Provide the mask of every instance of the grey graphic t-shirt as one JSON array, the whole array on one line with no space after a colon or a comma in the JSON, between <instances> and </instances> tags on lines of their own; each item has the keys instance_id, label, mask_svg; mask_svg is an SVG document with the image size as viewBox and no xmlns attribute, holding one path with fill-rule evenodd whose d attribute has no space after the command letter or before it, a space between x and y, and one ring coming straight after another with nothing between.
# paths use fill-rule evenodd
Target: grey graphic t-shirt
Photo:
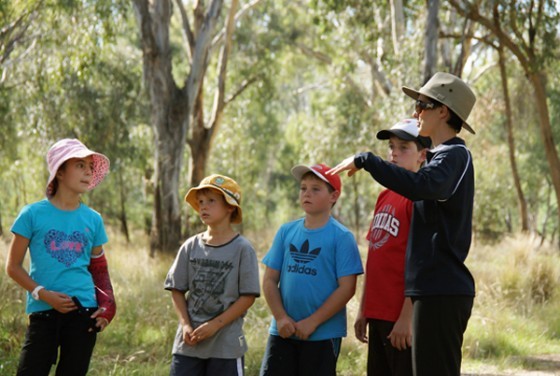
<instances>
[{"instance_id":1,"label":"grey graphic t-shirt","mask_svg":"<svg viewBox=\"0 0 560 376\"><path fill-rule=\"evenodd\" d=\"M164 289L185 291L189 317L194 328L212 319L222 313L242 295L260 295L260 290L257 259L254 249L248 240L240 235L228 243L220 246L207 245L202 239L202 233L188 239L180 248L175 260L166 277ZM179 324L173 347L173 354L177 354L201 358L239 358L247 351L247 345L242 331L243 317L241 317L220 330L211 338L192 346L185 344L182 337L182 329Z\"/></svg>"}]
</instances>

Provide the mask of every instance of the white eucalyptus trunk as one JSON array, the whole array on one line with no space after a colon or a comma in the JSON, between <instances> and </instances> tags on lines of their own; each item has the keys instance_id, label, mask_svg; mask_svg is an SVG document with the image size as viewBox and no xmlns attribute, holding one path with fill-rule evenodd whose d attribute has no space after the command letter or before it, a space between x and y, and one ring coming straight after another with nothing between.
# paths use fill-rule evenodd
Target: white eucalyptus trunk
<instances>
[{"instance_id":1,"label":"white eucalyptus trunk","mask_svg":"<svg viewBox=\"0 0 560 376\"><path fill-rule=\"evenodd\" d=\"M159 251L172 253L176 251L181 241L181 207L182 201L179 196L179 178L193 106L200 90L206 71L209 49L214 29L223 4L223 0L214 0L210 3L208 11L196 33L188 30L188 34L194 46L189 46L191 52L190 71L184 82L184 86L180 87L175 83L172 73L172 57L169 40L169 33L172 10L172 0L134 0L134 4L140 32L143 55L144 81L149 94L151 105L151 118L155 145L154 188L154 205L150 244L150 252L152 256Z\"/></svg>"}]
</instances>

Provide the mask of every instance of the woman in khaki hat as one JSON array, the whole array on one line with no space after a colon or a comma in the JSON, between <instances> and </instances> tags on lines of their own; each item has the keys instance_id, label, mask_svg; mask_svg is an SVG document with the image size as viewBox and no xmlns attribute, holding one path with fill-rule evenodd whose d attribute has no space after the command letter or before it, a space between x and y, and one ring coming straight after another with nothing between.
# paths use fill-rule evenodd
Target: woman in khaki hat
<instances>
[{"instance_id":1,"label":"woman in khaki hat","mask_svg":"<svg viewBox=\"0 0 560 376\"><path fill-rule=\"evenodd\" d=\"M412 172L387 162L372 153L360 153L346 159L327 173L334 174L347 170L349 177L363 167L380 184L414 201L414 209L407 249L405 279L405 295L413 300L413 369L416 376L460 375L463 335L470 317L475 291L474 279L464 263L469 251L472 233L472 220L474 189L474 171L471 154L458 134L464 128L471 133L476 133L466 121L476 101L475 95L466 83L454 75L438 72L418 91L403 86L404 93L416 100L414 116L419 122L419 135L432 138L433 147L427 154L427 163L417 172Z\"/></svg>"}]
</instances>

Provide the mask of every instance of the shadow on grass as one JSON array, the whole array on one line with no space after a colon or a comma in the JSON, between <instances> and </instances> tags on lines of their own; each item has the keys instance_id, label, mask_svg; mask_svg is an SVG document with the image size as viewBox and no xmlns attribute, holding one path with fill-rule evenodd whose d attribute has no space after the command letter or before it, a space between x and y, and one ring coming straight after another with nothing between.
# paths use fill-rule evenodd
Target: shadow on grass
<instances>
[{"instance_id":1,"label":"shadow on grass","mask_svg":"<svg viewBox=\"0 0 560 376\"><path fill-rule=\"evenodd\" d=\"M513 375L518 376L537 376L560 375L560 354L556 354L552 355L524 356L510 356L507 361L513 368L502 368L498 371L493 367L487 371L481 370L474 372L461 373L461 376L509 376Z\"/></svg>"},{"instance_id":2,"label":"shadow on grass","mask_svg":"<svg viewBox=\"0 0 560 376\"><path fill-rule=\"evenodd\" d=\"M524 368L528 370L541 371L560 371L560 355L543 355L541 356L535 356L517 357L516 359Z\"/></svg>"}]
</instances>

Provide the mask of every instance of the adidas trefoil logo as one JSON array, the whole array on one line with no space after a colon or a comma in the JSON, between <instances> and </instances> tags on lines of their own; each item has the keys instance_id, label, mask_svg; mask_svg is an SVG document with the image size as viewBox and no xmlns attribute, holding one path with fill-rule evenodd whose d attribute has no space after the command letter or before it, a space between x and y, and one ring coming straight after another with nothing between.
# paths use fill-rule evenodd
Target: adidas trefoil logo
<instances>
[{"instance_id":1,"label":"adidas trefoil logo","mask_svg":"<svg viewBox=\"0 0 560 376\"><path fill-rule=\"evenodd\" d=\"M300 251L292 244L290 244L290 252L292 257L297 263L301 263L305 264L313 260L317 257L320 252L321 248L316 248L309 252L309 242L307 239L302 245Z\"/></svg>"},{"instance_id":2,"label":"adidas trefoil logo","mask_svg":"<svg viewBox=\"0 0 560 376\"><path fill-rule=\"evenodd\" d=\"M311 275L315 276L317 274L317 270L314 268L308 267L304 265L317 258L322 248L316 248L310 251L309 250L309 242L307 239L302 245L300 251L292 244L290 244L290 252L292 259L297 263L288 265L288 272L296 273L301 274Z\"/></svg>"}]
</instances>

